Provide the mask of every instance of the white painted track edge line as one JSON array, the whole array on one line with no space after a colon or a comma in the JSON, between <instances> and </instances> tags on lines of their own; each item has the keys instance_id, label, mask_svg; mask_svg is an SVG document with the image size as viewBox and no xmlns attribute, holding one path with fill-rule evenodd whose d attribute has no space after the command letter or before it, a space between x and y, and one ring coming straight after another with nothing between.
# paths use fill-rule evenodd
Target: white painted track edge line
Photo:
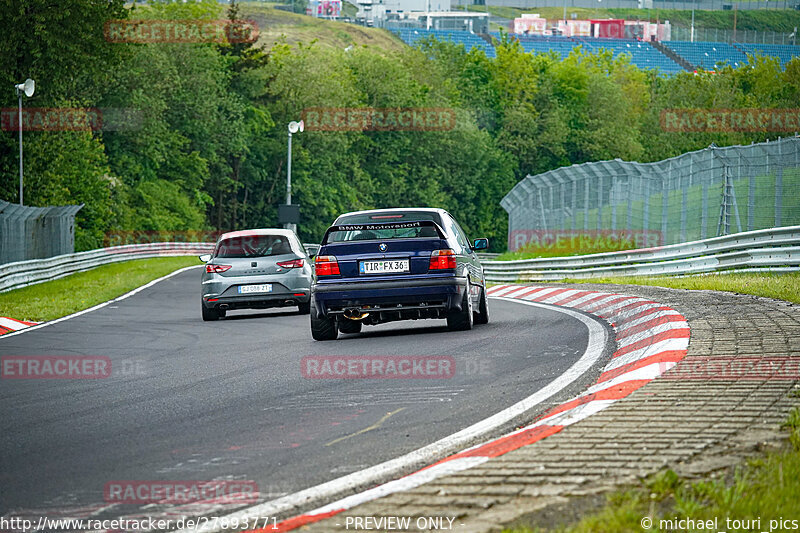
<instances>
[{"instance_id":1,"label":"white painted track edge line","mask_svg":"<svg viewBox=\"0 0 800 533\"><path fill-rule=\"evenodd\" d=\"M102 308L112 303L120 301L132 296L162 281L189 270L202 267L204 265L194 265L179 269L166 275L151 281L124 294L118 297L63 317L32 326L16 331L5 334L0 336L0 342L4 339L39 329L71 319L91 312Z\"/></svg>"},{"instance_id":2,"label":"white painted track edge line","mask_svg":"<svg viewBox=\"0 0 800 533\"><path fill-rule=\"evenodd\" d=\"M280 498L243 509L225 516L229 521L246 519L258 516L274 516L308 504L315 499L330 498L359 486L367 485L389 475L398 475L411 466L433 461L443 453L456 453L460 448L470 446L472 441L521 415L559 392L589 370L601 357L609 340L609 335L605 327L596 319L571 309L511 298L489 296L494 299L541 308L565 314L577 319L587 327L589 336L586 350L582 356L566 371L537 392L507 408L477 423L433 443L396 458L365 469L297 492ZM223 529L214 526L214 522L208 522L199 528L179 530L179 533L215 533ZM348 497L354 497L367 491L361 491ZM328 508L332 503L319 508Z\"/></svg>"}]
</instances>

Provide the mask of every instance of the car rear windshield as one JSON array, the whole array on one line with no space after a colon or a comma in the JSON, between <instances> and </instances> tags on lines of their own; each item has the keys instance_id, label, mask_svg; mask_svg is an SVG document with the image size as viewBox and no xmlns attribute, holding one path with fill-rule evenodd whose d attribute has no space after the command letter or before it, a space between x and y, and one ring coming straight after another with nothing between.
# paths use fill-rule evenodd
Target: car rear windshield
<instances>
[{"instance_id":1,"label":"car rear windshield","mask_svg":"<svg viewBox=\"0 0 800 533\"><path fill-rule=\"evenodd\" d=\"M246 258L271 256L289 254L293 253L289 240L286 236L280 235L248 235L234 237L222 240L217 245L215 257L226 258Z\"/></svg>"},{"instance_id":2,"label":"car rear windshield","mask_svg":"<svg viewBox=\"0 0 800 533\"><path fill-rule=\"evenodd\" d=\"M345 242L371 240L381 240L415 238L435 238L439 236L435 228L429 226L394 229L370 229L339 231L330 231L326 242ZM383 213L379 212L347 216L336 220L336 225L350 225L411 222L420 221L433 221L441 225L439 214L432 212L422 212L400 213L393 212Z\"/></svg>"}]
</instances>

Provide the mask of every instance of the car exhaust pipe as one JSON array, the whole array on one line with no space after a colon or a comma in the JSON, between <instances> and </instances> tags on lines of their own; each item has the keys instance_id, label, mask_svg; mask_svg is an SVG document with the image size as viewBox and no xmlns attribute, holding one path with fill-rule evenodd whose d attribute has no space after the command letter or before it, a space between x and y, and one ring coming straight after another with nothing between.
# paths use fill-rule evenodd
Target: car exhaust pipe
<instances>
[{"instance_id":1,"label":"car exhaust pipe","mask_svg":"<svg viewBox=\"0 0 800 533\"><path fill-rule=\"evenodd\" d=\"M219 309L225 311L229 309L229 305L227 304L220 304L219 307Z\"/></svg>"},{"instance_id":2,"label":"car exhaust pipe","mask_svg":"<svg viewBox=\"0 0 800 533\"><path fill-rule=\"evenodd\" d=\"M368 312L363 313L357 308L348 308L344 310L343 315L346 318L357 321L362 320L370 315Z\"/></svg>"}]
</instances>

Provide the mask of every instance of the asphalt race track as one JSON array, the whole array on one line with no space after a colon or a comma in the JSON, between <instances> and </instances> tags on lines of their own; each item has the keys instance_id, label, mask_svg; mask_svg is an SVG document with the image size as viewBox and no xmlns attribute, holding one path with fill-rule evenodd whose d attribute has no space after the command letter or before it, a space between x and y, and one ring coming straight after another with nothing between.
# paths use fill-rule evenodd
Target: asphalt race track
<instances>
[{"instance_id":1,"label":"asphalt race track","mask_svg":"<svg viewBox=\"0 0 800 533\"><path fill-rule=\"evenodd\" d=\"M91 380L0 379L3 430L0 434L0 515L69 514L71 509L101 509L112 517L134 513L134 508L104 504L103 485L113 480L255 480L263 502L354 472L422 447L485 418L537 391L569 368L587 349L587 328L580 321L557 311L491 299L490 323L467 332L447 332L444 321L397 322L364 329L360 335L341 335L337 342L315 342L310 338L309 317L290 309L233 313L219 322L200 321L199 270L190 270L161 282L125 300L57 324L0 340L0 356L82 355L108 356L113 364L110 378ZM316 355L392 356L397 355L453 356L456 374L448 379L306 379L301 372L301 358ZM593 380L588 374L540 409L576 393Z\"/></svg>"}]
</instances>

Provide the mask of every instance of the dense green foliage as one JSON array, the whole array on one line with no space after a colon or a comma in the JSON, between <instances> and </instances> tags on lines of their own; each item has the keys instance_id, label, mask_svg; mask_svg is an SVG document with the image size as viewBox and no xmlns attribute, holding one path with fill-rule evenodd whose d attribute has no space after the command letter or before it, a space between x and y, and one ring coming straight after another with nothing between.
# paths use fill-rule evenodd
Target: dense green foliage
<instances>
[{"instance_id":1,"label":"dense green foliage","mask_svg":"<svg viewBox=\"0 0 800 533\"><path fill-rule=\"evenodd\" d=\"M227 12L215 2L162 3L125 9L120 0L66 0L52 6L40 0L0 0L0 27L10 29L0 36L0 82L7 88L29 76L37 80L37 94L25 101L25 107L87 107L136 110L136 125L95 132L25 132L26 205L86 203L78 216L77 248L86 249L102 245L105 233L121 230L157 230L234 229L277 225L277 205L285 200L286 124L310 107L441 107L454 110L457 124L449 131L308 131L294 136L293 200L301 205L300 238L317 242L326 226L341 212L363 208L420 205L445 207L461 220L470 236L489 236L495 250L504 250L507 218L498 201L523 176L570 164L614 158L650 161L709 146L761 141L775 133L681 134L662 132L659 123L660 110L672 107L795 107L800 98L800 59L782 72L776 62L758 59L749 67L713 75L664 77L637 69L624 57L575 53L563 61L553 56L526 54L514 41L499 42L496 60L445 42L426 41L418 48L393 51L365 47L331 48L312 43L294 46L279 42L268 48L254 44L182 43L120 44L103 40L103 24L111 18L202 19L241 18L235 5ZM17 143L14 132L0 133L0 198L16 202ZM14 107L16 99L12 90L0 92L1 107Z\"/></svg>"}]
</instances>

